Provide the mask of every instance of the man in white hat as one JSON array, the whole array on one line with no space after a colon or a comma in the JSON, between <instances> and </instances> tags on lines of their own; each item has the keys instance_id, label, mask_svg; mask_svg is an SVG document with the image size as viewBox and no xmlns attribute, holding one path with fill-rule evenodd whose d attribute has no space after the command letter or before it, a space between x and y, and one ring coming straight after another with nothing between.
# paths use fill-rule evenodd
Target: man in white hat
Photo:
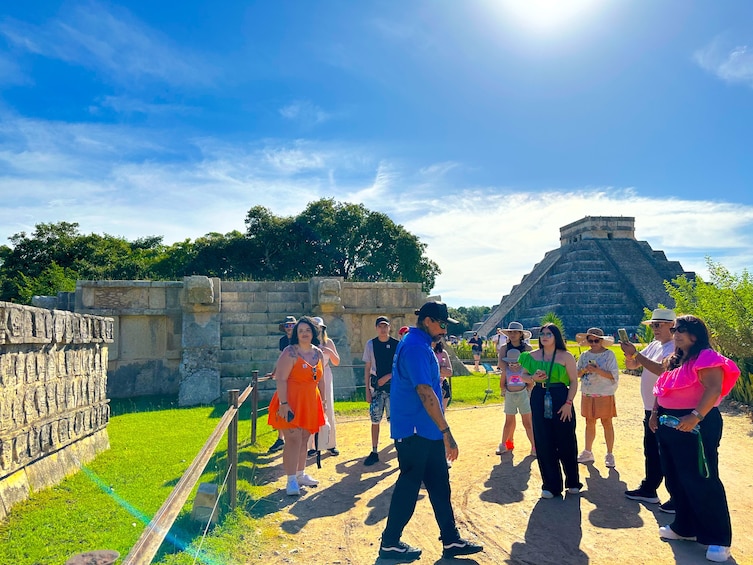
<instances>
[{"instance_id":1,"label":"man in white hat","mask_svg":"<svg viewBox=\"0 0 753 565\"><path fill-rule=\"evenodd\" d=\"M661 467L657 441L654 433L649 429L648 424L654 404L653 388L660 374L664 372L663 361L673 354L675 348L673 337L670 331L677 314L671 309L659 308L653 310L651 319L642 322L653 330L655 339L639 353L631 342L620 342L621 348L625 354L625 361L627 369L635 369L643 365L641 377L641 392L645 410L644 427L645 478L637 489L625 491L625 496L630 499L653 503L661 502L656 492L664 477ZM671 499L660 506L660 510L669 513L674 513L674 506Z\"/></svg>"}]
</instances>

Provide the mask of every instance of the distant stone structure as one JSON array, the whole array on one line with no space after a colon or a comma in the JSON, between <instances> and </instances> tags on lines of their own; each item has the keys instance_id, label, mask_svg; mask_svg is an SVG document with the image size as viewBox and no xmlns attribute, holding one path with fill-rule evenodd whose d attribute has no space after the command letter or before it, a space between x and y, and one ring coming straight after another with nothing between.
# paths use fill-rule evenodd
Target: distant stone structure
<instances>
[{"instance_id":1,"label":"distant stone structure","mask_svg":"<svg viewBox=\"0 0 753 565\"><path fill-rule=\"evenodd\" d=\"M636 331L643 317L643 308L656 308L659 303L671 307L675 304L665 290L664 283L681 275L694 278L694 273L684 271L679 262L668 260L663 252L653 250L647 242L635 240L634 217L589 216L560 228L560 248L546 253L542 261L505 296L478 330L481 335L489 335L498 327L505 327L512 321L520 321L527 328L539 326L542 318L549 312L554 312L562 321L568 338L595 326L602 328L607 334L614 334L618 328L625 328L631 333Z\"/></svg>"},{"instance_id":2,"label":"distant stone structure","mask_svg":"<svg viewBox=\"0 0 753 565\"><path fill-rule=\"evenodd\" d=\"M335 342L342 359L340 367L332 367L337 398L349 398L363 382L361 355L366 341L375 336L374 321L378 315L391 317L394 333L402 325L415 323L415 311L426 298L419 283L375 283L351 282L338 277L318 277L299 282L275 281L222 281L216 278L193 276L179 281L78 281L74 299L62 292L53 303L44 297L34 301L47 306L73 302L76 313L113 317L115 339L110 349L108 375L108 397L117 398L158 394L176 394L182 406L213 403L231 388L244 388L250 381L252 371L257 369L262 376L273 368L279 354L280 323L290 314L299 318L303 315L322 316L327 324L329 337ZM261 385L262 397L271 396L274 382Z\"/></svg>"},{"instance_id":3,"label":"distant stone structure","mask_svg":"<svg viewBox=\"0 0 753 565\"><path fill-rule=\"evenodd\" d=\"M108 355L107 344L113 341L113 323L111 319L0 302L0 520L6 517L12 505L27 498L31 492L56 484L110 446L106 428L110 415L106 391Z\"/></svg>"}]
</instances>

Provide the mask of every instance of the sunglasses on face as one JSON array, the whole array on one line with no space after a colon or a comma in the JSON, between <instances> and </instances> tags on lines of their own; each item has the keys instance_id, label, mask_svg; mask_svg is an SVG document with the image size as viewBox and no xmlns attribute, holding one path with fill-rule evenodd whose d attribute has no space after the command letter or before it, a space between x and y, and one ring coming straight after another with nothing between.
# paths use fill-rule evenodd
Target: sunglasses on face
<instances>
[{"instance_id":1,"label":"sunglasses on face","mask_svg":"<svg viewBox=\"0 0 753 565\"><path fill-rule=\"evenodd\" d=\"M295 327L295 324L285 324L284 327L288 329L291 329Z\"/></svg>"},{"instance_id":2,"label":"sunglasses on face","mask_svg":"<svg viewBox=\"0 0 753 565\"><path fill-rule=\"evenodd\" d=\"M590 344L598 344L602 341L599 339L587 339L587 342Z\"/></svg>"},{"instance_id":3,"label":"sunglasses on face","mask_svg":"<svg viewBox=\"0 0 753 565\"><path fill-rule=\"evenodd\" d=\"M548 338L553 337L553 333L549 332L541 332L540 335L540 337Z\"/></svg>"},{"instance_id":4,"label":"sunglasses on face","mask_svg":"<svg viewBox=\"0 0 753 565\"><path fill-rule=\"evenodd\" d=\"M652 329L657 329L661 327L662 323L663 322L653 322L649 324Z\"/></svg>"},{"instance_id":5,"label":"sunglasses on face","mask_svg":"<svg viewBox=\"0 0 753 565\"><path fill-rule=\"evenodd\" d=\"M686 333L688 332L688 328L683 326L679 327L673 327L669 328L669 330L671 334L680 333Z\"/></svg>"},{"instance_id":6,"label":"sunglasses on face","mask_svg":"<svg viewBox=\"0 0 753 565\"><path fill-rule=\"evenodd\" d=\"M442 321L434 319L433 320L439 325L440 329L447 329L448 324L446 321Z\"/></svg>"}]
</instances>

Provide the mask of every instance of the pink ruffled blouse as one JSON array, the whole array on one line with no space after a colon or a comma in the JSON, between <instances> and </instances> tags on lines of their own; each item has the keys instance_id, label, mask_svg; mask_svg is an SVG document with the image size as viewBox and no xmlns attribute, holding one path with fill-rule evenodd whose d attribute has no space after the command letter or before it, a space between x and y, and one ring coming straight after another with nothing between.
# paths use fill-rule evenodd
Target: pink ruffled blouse
<instances>
[{"instance_id":1,"label":"pink ruffled blouse","mask_svg":"<svg viewBox=\"0 0 753 565\"><path fill-rule=\"evenodd\" d=\"M722 388L720 396L715 403L717 407L721 401L731 390L740 374L740 370L734 362L711 349L704 349L696 358L685 363L679 367L665 372L660 375L653 389L654 395L658 397L659 405L665 408L674 409L691 409L696 407L704 392L704 388L698 377L699 370L717 367L721 367L723 374Z\"/></svg>"}]
</instances>

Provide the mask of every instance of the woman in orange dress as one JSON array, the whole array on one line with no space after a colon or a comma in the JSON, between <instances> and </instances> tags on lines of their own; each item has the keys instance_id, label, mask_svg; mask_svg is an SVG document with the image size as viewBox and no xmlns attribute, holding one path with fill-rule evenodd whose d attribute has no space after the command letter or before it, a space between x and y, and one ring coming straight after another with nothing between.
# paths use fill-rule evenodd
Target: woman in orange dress
<instances>
[{"instance_id":1,"label":"woman in orange dress","mask_svg":"<svg viewBox=\"0 0 753 565\"><path fill-rule=\"evenodd\" d=\"M318 481L304 472L307 458L307 443L310 435L316 432L325 422L322 401L323 354L319 346L318 331L312 319L304 316L297 322L292 335L290 345L283 350L276 364L276 379L277 389L269 405L268 423L273 427L282 431L285 442L283 453L283 466L287 479L286 493L294 497L300 495L300 486L316 486Z\"/></svg>"}]
</instances>

